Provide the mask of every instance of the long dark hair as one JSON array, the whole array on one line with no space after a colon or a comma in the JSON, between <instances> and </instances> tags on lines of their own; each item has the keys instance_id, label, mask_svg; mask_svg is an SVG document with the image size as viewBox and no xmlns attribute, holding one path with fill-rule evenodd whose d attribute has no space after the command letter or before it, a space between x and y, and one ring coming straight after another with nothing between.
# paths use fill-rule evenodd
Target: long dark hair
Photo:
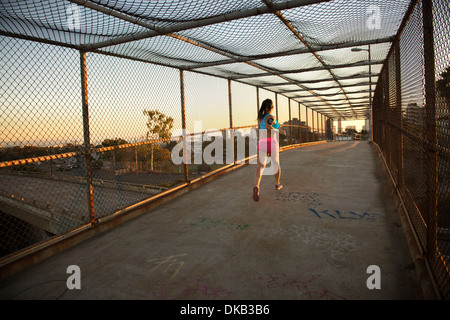
<instances>
[{"instance_id":1,"label":"long dark hair","mask_svg":"<svg viewBox=\"0 0 450 320\"><path fill-rule=\"evenodd\" d=\"M271 99L267 99L263 101L260 110L259 108L258 116L258 120L262 120L266 114L267 115L269 113L273 105L273 103Z\"/></svg>"}]
</instances>

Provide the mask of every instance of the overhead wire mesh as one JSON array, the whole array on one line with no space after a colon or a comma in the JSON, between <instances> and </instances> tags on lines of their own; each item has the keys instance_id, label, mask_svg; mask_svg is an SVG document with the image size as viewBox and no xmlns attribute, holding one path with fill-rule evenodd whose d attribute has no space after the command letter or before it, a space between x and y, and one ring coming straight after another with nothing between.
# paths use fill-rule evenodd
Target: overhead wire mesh
<instances>
[{"instance_id":1,"label":"overhead wire mesh","mask_svg":"<svg viewBox=\"0 0 450 320\"><path fill-rule=\"evenodd\" d=\"M395 33L410 1L387 2L375 0L371 1L258 1L153 1L148 3L140 1L42 1L3 1L0 7L2 18L0 25L2 32L82 48L189 70L193 70L236 80L245 75L245 83L262 86L280 84L270 89L281 94L285 86L291 86L300 93L305 91L313 94L323 108L320 112L331 118L366 118L368 113L368 98L367 94L354 102L345 96L349 85L357 85L355 74L368 81L366 52L350 52L350 47L372 45L372 62L382 63ZM347 103L330 107L328 102L320 99L321 93L316 91L319 87L337 88ZM297 79L298 72L289 72L306 68L323 68L322 76L302 72L305 77ZM295 95L295 101L303 103L301 96ZM375 67L373 73L375 83L378 72ZM313 85L311 80L316 80L317 86ZM348 68L355 63L361 65ZM250 75L259 75L255 79Z\"/></svg>"}]
</instances>

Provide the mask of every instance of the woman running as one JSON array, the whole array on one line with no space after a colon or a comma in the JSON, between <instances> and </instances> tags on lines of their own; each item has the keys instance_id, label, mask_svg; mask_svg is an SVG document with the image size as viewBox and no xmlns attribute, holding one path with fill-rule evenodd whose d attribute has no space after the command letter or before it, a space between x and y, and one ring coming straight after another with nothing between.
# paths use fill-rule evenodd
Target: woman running
<instances>
[{"instance_id":1,"label":"woman running","mask_svg":"<svg viewBox=\"0 0 450 320\"><path fill-rule=\"evenodd\" d=\"M279 130L279 123L271 113L272 113L274 107L271 99L264 100L258 113L258 127L260 130L260 136L261 138L258 143L257 152L257 168L255 174L255 185L253 189L253 201L259 201L259 187L263 171L266 165L267 157L270 157L272 161L271 167L274 167L275 173L274 175L275 179L275 190L279 190L283 187L280 182L281 170L279 160L279 144L277 135L280 133L284 135L287 133L283 130Z\"/></svg>"}]
</instances>

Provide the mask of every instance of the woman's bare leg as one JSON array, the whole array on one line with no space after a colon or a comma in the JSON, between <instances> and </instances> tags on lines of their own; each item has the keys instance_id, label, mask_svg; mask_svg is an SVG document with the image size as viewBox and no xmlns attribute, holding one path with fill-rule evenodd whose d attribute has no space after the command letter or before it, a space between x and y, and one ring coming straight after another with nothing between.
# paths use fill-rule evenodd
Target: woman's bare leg
<instances>
[{"instance_id":1,"label":"woman's bare leg","mask_svg":"<svg viewBox=\"0 0 450 320\"><path fill-rule=\"evenodd\" d=\"M263 169L264 171L266 161L266 157L264 157L260 158L259 153L258 151L257 162L257 166L255 174L255 186L259 188L260 183L262 175Z\"/></svg>"},{"instance_id":2,"label":"woman's bare leg","mask_svg":"<svg viewBox=\"0 0 450 320\"><path fill-rule=\"evenodd\" d=\"M281 172L281 168L278 163L278 169L275 175L274 174L275 180L275 182L278 186L280 183Z\"/></svg>"},{"instance_id":3,"label":"woman's bare leg","mask_svg":"<svg viewBox=\"0 0 450 320\"><path fill-rule=\"evenodd\" d=\"M277 149L276 155L275 153L271 159L274 163L272 164L275 165L277 168L277 170L275 174L274 175L275 179L275 183L276 185L280 185L281 169L279 157L279 152Z\"/></svg>"}]
</instances>

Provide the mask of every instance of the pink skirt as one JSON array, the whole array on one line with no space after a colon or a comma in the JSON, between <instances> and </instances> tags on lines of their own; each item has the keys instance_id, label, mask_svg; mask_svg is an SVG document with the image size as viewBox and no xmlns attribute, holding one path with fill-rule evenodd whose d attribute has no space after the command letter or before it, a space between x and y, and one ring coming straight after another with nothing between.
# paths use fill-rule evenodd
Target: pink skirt
<instances>
[{"instance_id":1,"label":"pink skirt","mask_svg":"<svg viewBox=\"0 0 450 320\"><path fill-rule=\"evenodd\" d=\"M274 152L278 150L278 144L275 138L264 138L259 141L257 149L259 153L260 150L270 155Z\"/></svg>"}]
</instances>

